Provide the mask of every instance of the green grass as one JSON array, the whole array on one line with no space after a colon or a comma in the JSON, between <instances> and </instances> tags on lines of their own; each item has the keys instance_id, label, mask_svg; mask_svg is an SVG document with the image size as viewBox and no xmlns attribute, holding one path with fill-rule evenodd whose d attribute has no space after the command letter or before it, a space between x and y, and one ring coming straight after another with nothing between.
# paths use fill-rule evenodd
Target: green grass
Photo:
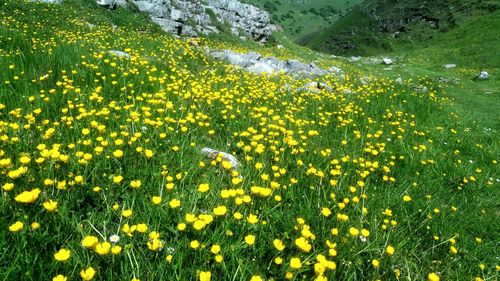
<instances>
[{"instance_id":1,"label":"green grass","mask_svg":"<svg viewBox=\"0 0 500 281\"><path fill-rule=\"evenodd\" d=\"M144 15L125 9L111 12L84 1L52 5L7 0L0 9L0 183L2 190L0 229L0 280L49 280L60 274L72 280L81 280L81 271L91 267L95 270L94 280L162 280L199 280L203 272L210 272L213 280L254 280L311 279L322 276L332 280L424 280L433 272L444 280L498 279L498 159L499 152L498 127L484 128L484 124L455 104L442 86L432 80L433 63L411 66L404 79L412 82L400 85L379 66L356 65L290 45L284 50L225 42L220 38L176 39L157 30ZM299 90L311 79L293 79L287 75L257 76L210 59L204 47L255 50L285 58L314 59L323 67L339 64L347 75L341 79L332 75L317 78L333 88L316 93ZM241 168L229 167L222 158L209 159L199 151L205 146L232 153L241 163ZM116 255L99 249L116 234L121 239L110 244L122 248ZM495 79L479 84L463 84L463 88L489 89L499 82ZM70 249L70 258L58 262L53 255L61 249ZM130 60L109 55L108 50L123 50L131 55ZM83 238L94 235L100 244L82 247ZM425 85L431 91L418 94L412 86ZM277 238L286 246L281 252L272 245ZM291 260L300 258L301 268L292 268ZM29 196L24 204L19 195L36 189ZM203 184L210 184L206 192L198 188ZM55 209L47 205L51 200L58 203ZM395 249L393 255L386 253L389 245ZM250 235L255 236L255 244L248 243ZM162 202L152 202L157 195Z\"/></svg>"}]
</instances>

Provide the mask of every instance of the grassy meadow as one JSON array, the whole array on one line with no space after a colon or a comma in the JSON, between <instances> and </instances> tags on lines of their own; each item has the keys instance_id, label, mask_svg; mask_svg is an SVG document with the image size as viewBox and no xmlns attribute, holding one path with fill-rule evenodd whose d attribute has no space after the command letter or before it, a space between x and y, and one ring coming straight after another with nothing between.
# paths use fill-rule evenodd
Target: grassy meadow
<instances>
[{"instance_id":1,"label":"grassy meadow","mask_svg":"<svg viewBox=\"0 0 500 281\"><path fill-rule=\"evenodd\" d=\"M459 108L442 85L420 73L406 77L403 84L397 84L391 76L335 58L311 53L299 48L292 50L253 46L252 50L285 58L315 58L321 67L342 66L344 76L327 75L316 79L332 88L308 90L302 87L312 79L291 77L282 73L258 76L209 58L206 48L248 51L248 47L211 39L179 39L162 33L144 15L124 9L110 11L97 7L93 1L76 0L57 5L7 0L0 5L0 244L0 280L432 280L498 280L500 271L499 228L499 128L475 121L475 116ZM234 166L221 153L210 158L200 152L204 146L232 154L241 164ZM113 55L114 50L126 52L130 57Z\"/></svg>"}]
</instances>

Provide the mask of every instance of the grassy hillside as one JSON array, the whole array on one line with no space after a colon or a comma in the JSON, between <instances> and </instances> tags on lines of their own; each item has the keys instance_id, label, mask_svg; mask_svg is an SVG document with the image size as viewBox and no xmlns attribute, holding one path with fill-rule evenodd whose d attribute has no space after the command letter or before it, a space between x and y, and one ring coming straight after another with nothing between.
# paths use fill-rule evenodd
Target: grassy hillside
<instances>
[{"instance_id":1,"label":"grassy hillside","mask_svg":"<svg viewBox=\"0 0 500 281\"><path fill-rule=\"evenodd\" d=\"M339 54L367 55L402 49L406 49L431 43L434 38L439 38L443 34L459 26L466 20L488 14L500 8L500 4L496 1L483 0L479 1L460 0L434 1L423 1L417 0L405 1L387 0L381 1L367 0L358 6L341 19L312 38L307 42L302 42L314 50Z\"/></svg>"},{"instance_id":2,"label":"grassy hillside","mask_svg":"<svg viewBox=\"0 0 500 281\"><path fill-rule=\"evenodd\" d=\"M9 280L333 280L497 280L500 269L498 258L499 142L497 126L484 127L486 123L453 102L443 86L434 80L434 59L450 60L438 53L408 59L403 85L393 82L398 72L385 70L379 65L352 64L343 59L314 53L301 48L279 49L219 41L215 38L179 39L162 33L143 15L124 8L113 12L98 7L91 1L77 0L55 5L9 0L0 7L0 230L0 280ZM206 49L227 48L244 52L251 50L286 58L313 60L322 67L341 66L345 76L327 75L313 79L328 86L305 89L311 78L295 78L283 74L255 75L214 60L207 53ZM241 164L232 164L224 154L204 155L201 151L205 146L232 154ZM488 90L499 82L494 75L490 81L463 85ZM468 77L457 58L457 73ZM124 51L129 55L120 57L109 51ZM477 69L493 65L478 62Z\"/></svg>"},{"instance_id":3,"label":"grassy hillside","mask_svg":"<svg viewBox=\"0 0 500 281\"><path fill-rule=\"evenodd\" d=\"M283 1L277 0L246 0L242 2L253 4L269 12L271 16L272 21L280 26L288 38L293 41L297 40L312 33L313 34L319 30L331 25L341 17L347 13L350 9L360 2L360 0L347 0L335 1L313 0L287 0Z\"/></svg>"}]
</instances>

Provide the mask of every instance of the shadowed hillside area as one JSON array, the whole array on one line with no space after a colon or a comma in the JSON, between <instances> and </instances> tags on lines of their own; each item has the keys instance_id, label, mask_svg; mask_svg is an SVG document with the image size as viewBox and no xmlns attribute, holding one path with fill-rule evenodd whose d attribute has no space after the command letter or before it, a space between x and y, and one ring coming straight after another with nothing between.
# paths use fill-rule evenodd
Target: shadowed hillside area
<instances>
[{"instance_id":1,"label":"shadowed hillside area","mask_svg":"<svg viewBox=\"0 0 500 281\"><path fill-rule=\"evenodd\" d=\"M404 1L394 0L367 0L361 3L339 20L329 27L324 29L311 38L300 42L318 51L340 54L349 54L366 55L401 49L420 47L431 44L433 39L438 38L444 33L467 23L468 20L477 18L499 10L500 6L499 1L483 0L477 1L463 0L428 1L420 0L408 0ZM498 38L493 27L488 31L492 38ZM470 37L474 37L473 32Z\"/></svg>"}]
</instances>

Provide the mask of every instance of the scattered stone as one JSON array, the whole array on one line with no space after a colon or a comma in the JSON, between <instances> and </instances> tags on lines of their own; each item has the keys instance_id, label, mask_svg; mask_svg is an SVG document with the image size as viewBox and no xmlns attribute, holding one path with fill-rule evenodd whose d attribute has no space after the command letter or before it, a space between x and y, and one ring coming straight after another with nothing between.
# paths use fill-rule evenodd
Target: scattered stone
<instances>
[{"instance_id":1,"label":"scattered stone","mask_svg":"<svg viewBox=\"0 0 500 281\"><path fill-rule=\"evenodd\" d=\"M276 46L278 50L279 49L284 49L284 46L280 44Z\"/></svg>"},{"instance_id":2,"label":"scattered stone","mask_svg":"<svg viewBox=\"0 0 500 281\"><path fill-rule=\"evenodd\" d=\"M361 60L363 58L359 56L353 56L349 58L349 61L352 62L357 62Z\"/></svg>"},{"instance_id":3,"label":"scattered stone","mask_svg":"<svg viewBox=\"0 0 500 281\"><path fill-rule=\"evenodd\" d=\"M127 5L126 0L96 0L96 3L99 5L109 9L114 9L118 6L124 7Z\"/></svg>"},{"instance_id":4,"label":"scattered stone","mask_svg":"<svg viewBox=\"0 0 500 281\"><path fill-rule=\"evenodd\" d=\"M477 80L485 80L489 79L489 73L485 71L481 71L479 75L477 76Z\"/></svg>"},{"instance_id":5,"label":"scattered stone","mask_svg":"<svg viewBox=\"0 0 500 281\"><path fill-rule=\"evenodd\" d=\"M125 58L129 59L131 56L131 55L125 52L117 50L111 50L107 52L110 54L116 56L120 58Z\"/></svg>"},{"instance_id":6,"label":"scattered stone","mask_svg":"<svg viewBox=\"0 0 500 281\"><path fill-rule=\"evenodd\" d=\"M208 158L213 159L217 158L219 155L223 158L222 159L229 162L233 168L237 168L240 166L240 162L232 155L228 153L206 147L201 150L201 153L207 156Z\"/></svg>"},{"instance_id":7,"label":"scattered stone","mask_svg":"<svg viewBox=\"0 0 500 281\"><path fill-rule=\"evenodd\" d=\"M389 58L383 58L382 63L386 65L391 65L393 64L393 60Z\"/></svg>"},{"instance_id":8,"label":"scattered stone","mask_svg":"<svg viewBox=\"0 0 500 281\"><path fill-rule=\"evenodd\" d=\"M62 3L62 0L31 0L31 2L38 2L50 4L58 4Z\"/></svg>"},{"instance_id":9,"label":"scattered stone","mask_svg":"<svg viewBox=\"0 0 500 281\"><path fill-rule=\"evenodd\" d=\"M447 69L451 69L456 67L456 64L446 64L442 66L444 67L443 68Z\"/></svg>"},{"instance_id":10,"label":"scattered stone","mask_svg":"<svg viewBox=\"0 0 500 281\"><path fill-rule=\"evenodd\" d=\"M348 88L343 90L343 94L350 95L350 94L354 94L355 92L351 89Z\"/></svg>"},{"instance_id":11,"label":"scattered stone","mask_svg":"<svg viewBox=\"0 0 500 281\"><path fill-rule=\"evenodd\" d=\"M427 87L425 86L418 86L414 87L414 90L418 93L427 93L429 91Z\"/></svg>"},{"instance_id":12,"label":"scattered stone","mask_svg":"<svg viewBox=\"0 0 500 281\"><path fill-rule=\"evenodd\" d=\"M397 77L399 78L395 79L395 82L398 84L403 84L403 81L401 77Z\"/></svg>"},{"instance_id":13,"label":"scattered stone","mask_svg":"<svg viewBox=\"0 0 500 281\"><path fill-rule=\"evenodd\" d=\"M85 23L88 27L92 29L95 28L95 24L89 23L90 22L85 22Z\"/></svg>"},{"instance_id":14,"label":"scattered stone","mask_svg":"<svg viewBox=\"0 0 500 281\"><path fill-rule=\"evenodd\" d=\"M321 82L317 82L313 81L306 84L304 86L297 89L298 91L302 91L306 92L319 94L323 90L327 91L328 92L332 92L333 90L334 89L330 86L326 84Z\"/></svg>"}]
</instances>

